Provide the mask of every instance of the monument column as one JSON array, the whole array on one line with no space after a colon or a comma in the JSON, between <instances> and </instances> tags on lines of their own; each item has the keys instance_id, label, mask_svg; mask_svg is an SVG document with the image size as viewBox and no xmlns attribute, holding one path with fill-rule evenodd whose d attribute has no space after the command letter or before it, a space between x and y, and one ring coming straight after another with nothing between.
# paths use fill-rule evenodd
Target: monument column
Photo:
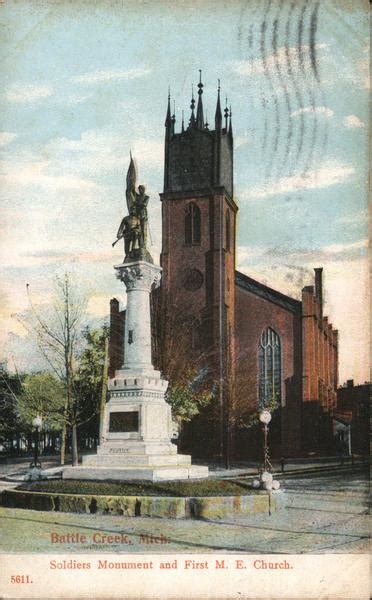
<instances>
[{"instance_id":1,"label":"monument column","mask_svg":"<svg viewBox=\"0 0 372 600\"><path fill-rule=\"evenodd\" d=\"M141 371L146 370L153 370L151 346L151 323L150 304L149 299L152 288L156 288L160 285L161 273L161 268L155 265L142 261L114 266L117 272L117 278L125 284L127 295L127 302L124 339L124 363L121 370Z\"/></svg>"}]
</instances>

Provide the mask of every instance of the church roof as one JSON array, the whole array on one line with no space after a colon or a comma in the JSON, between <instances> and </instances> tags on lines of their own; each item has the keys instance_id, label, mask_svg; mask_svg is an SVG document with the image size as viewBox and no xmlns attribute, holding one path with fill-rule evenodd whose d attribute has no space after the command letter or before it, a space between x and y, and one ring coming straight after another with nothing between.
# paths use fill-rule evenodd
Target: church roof
<instances>
[{"instance_id":1,"label":"church roof","mask_svg":"<svg viewBox=\"0 0 372 600\"><path fill-rule=\"evenodd\" d=\"M264 299L274 303L289 311L299 314L301 314L301 302L271 288L238 271L235 271L235 282L239 287L256 295Z\"/></svg>"}]
</instances>

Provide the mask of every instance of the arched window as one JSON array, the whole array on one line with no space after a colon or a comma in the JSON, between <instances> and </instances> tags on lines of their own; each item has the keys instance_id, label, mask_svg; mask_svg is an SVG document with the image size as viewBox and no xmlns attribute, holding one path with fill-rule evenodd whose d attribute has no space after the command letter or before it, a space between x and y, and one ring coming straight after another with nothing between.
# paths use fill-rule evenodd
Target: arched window
<instances>
[{"instance_id":1,"label":"arched window","mask_svg":"<svg viewBox=\"0 0 372 600\"><path fill-rule=\"evenodd\" d=\"M274 399L280 406L282 397L281 356L281 343L278 335L272 328L267 328L262 333L258 352L259 366L259 405L263 406Z\"/></svg>"},{"instance_id":2,"label":"arched window","mask_svg":"<svg viewBox=\"0 0 372 600\"><path fill-rule=\"evenodd\" d=\"M200 244L201 238L201 221L200 210L196 204L191 203L186 206L185 225L185 244Z\"/></svg>"},{"instance_id":3,"label":"arched window","mask_svg":"<svg viewBox=\"0 0 372 600\"><path fill-rule=\"evenodd\" d=\"M226 247L226 251L230 251L231 240L230 221L230 215L229 211L226 212L225 223L225 231Z\"/></svg>"}]
</instances>

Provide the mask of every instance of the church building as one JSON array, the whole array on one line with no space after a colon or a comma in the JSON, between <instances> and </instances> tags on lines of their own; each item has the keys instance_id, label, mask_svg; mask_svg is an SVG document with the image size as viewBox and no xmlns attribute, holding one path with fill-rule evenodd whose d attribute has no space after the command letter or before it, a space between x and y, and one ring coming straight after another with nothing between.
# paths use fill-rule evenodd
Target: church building
<instances>
[{"instance_id":1,"label":"church building","mask_svg":"<svg viewBox=\"0 0 372 600\"><path fill-rule=\"evenodd\" d=\"M338 379L338 334L323 312L322 268L315 268L314 281L302 290L301 300L294 299L236 270L236 220L238 207L234 199L233 164L234 145L231 109L221 110L220 91L218 87L213 129L206 121L203 109L203 84L200 78L197 103L192 96L190 120L176 132L174 115L171 111L169 97L165 125L164 189L160 196L162 207L162 239L161 266L163 270L160 295L156 300L160 317L154 327L161 332L157 343L156 362L168 378L166 347L175 348L174 339L178 344L178 352L200 361L200 367L213 390L213 400L196 417L186 424L182 433L182 450L200 457L256 458L262 450L262 433L256 417L260 408L268 407L274 416L270 425L270 441L273 454L279 456L296 456L329 451L332 440L332 413L336 403ZM111 373L120 362L122 319L117 300L111 300Z\"/></svg>"}]
</instances>

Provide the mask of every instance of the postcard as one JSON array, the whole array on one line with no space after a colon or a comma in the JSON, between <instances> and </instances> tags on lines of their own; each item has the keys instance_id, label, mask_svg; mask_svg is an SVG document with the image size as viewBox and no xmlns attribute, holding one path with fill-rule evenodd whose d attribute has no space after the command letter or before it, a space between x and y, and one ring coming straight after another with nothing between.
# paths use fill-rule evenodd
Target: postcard
<instances>
[{"instance_id":1,"label":"postcard","mask_svg":"<svg viewBox=\"0 0 372 600\"><path fill-rule=\"evenodd\" d=\"M5 0L0 5L2 28L1 157L0 498L0 592L2 598L165 598L366 599L370 597L368 508L369 406L368 169L369 17L367 1L340 0L141 0Z\"/></svg>"}]
</instances>

